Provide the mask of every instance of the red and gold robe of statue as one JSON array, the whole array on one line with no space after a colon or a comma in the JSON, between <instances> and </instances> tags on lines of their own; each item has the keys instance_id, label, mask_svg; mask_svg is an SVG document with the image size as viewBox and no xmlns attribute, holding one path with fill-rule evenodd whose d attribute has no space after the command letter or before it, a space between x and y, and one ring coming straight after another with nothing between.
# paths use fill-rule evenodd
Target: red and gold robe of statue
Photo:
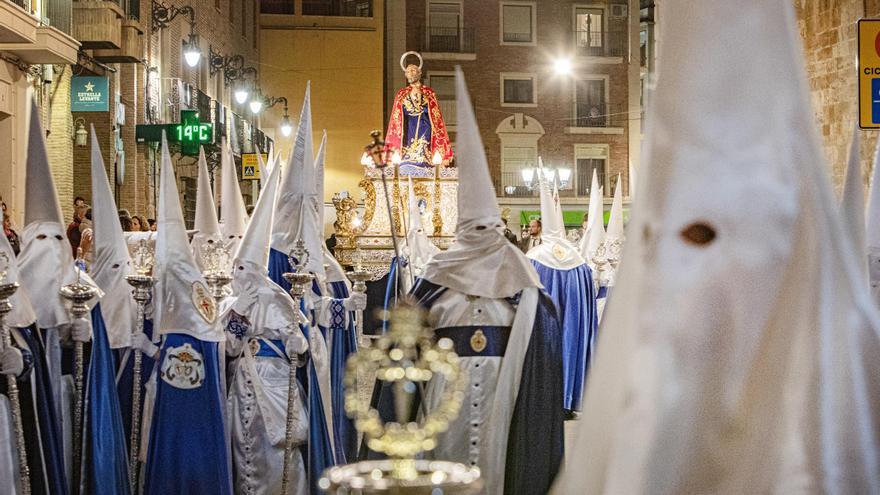
<instances>
[{"instance_id":1,"label":"red and gold robe of statue","mask_svg":"<svg viewBox=\"0 0 880 495\"><path fill-rule=\"evenodd\" d=\"M406 98L411 91L411 87L407 86L399 91L395 96L385 140L389 160L395 151L405 156L407 150L413 147L413 141L420 139L429 128L422 128L414 132L405 130L409 127L404 117L413 118L404 108ZM426 166L431 166L434 155L438 152L442 163L448 163L452 158L452 149L446 128L434 90L426 86L421 86L422 95L427 107L427 114L430 126L430 145L425 154L426 159L419 165ZM424 124L418 124L417 128Z\"/></svg>"}]
</instances>

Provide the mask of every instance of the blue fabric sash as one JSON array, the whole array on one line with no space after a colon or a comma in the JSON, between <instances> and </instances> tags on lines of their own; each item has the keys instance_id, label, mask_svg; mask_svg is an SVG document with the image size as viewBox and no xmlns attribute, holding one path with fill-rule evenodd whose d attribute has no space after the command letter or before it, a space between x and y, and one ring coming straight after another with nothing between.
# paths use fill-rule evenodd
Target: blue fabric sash
<instances>
[{"instance_id":1,"label":"blue fabric sash","mask_svg":"<svg viewBox=\"0 0 880 495\"><path fill-rule=\"evenodd\" d=\"M557 309L557 313L562 327L562 354L564 395L563 406L566 410L577 411L581 410L584 387L597 333L597 311L590 268L586 265L567 270L553 269L532 260L541 281Z\"/></svg>"},{"instance_id":2,"label":"blue fabric sash","mask_svg":"<svg viewBox=\"0 0 880 495\"><path fill-rule=\"evenodd\" d=\"M105 325L99 304L92 309L92 345L86 386L85 438L84 471L86 493L98 493L110 495L127 495L131 492L128 479L127 446L127 439L123 425L117 390L115 384L115 365L113 353L110 348Z\"/></svg>"},{"instance_id":3,"label":"blue fabric sash","mask_svg":"<svg viewBox=\"0 0 880 495\"><path fill-rule=\"evenodd\" d=\"M309 438L307 443L301 447L309 475L310 492L315 494L320 493L317 484L322 474L326 469L335 465L329 431L319 391L319 384L313 362L309 360L308 364L297 371L298 378L308 398L309 424ZM270 248L269 259L269 277L277 284L289 292L290 285L283 277L284 273L292 271L287 255ZM308 338L308 327L301 326L304 335Z\"/></svg>"},{"instance_id":4,"label":"blue fabric sash","mask_svg":"<svg viewBox=\"0 0 880 495\"><path fill-rule=\"evenodd\" d=\"M393 309L397 302L399 295L400 297L398 283L398 258L394 257L391 261L387 281L383 308L386 315ZM389 322L388 318L384 318L382 321L382 334L387 334Z\"/></svg>"},{"instance_id":5,"label":"blue fabric sash","mask_svg":"<svg viewBox=\"0 0 880 495\"><path fill-rule=\"evenodd\" d=\"M158 376L154 409L145 474L144 495L164 495L176 493L198 495L232 495L229 461L223 417L223 398L220 380L218 346L217 342L205 342L185 334L166 334L164 338L159 363L163 361L169 348L188 344L203 357L204 365L204 380L197 388L187 389L176 388Z\"/></svg>"},{"instance_id":6,"label":"blue fabric sash","mask_svg":"<svg viewBox=\"0 0 880 495\"><path fill-rule=\"evenodd\" d=\"M597 299L606 298L609 292L610 292L608 287L606 286L600 286L596 297Z\"/></svg>"},{"instance_id":7,"label":"blue fabric sash","mask_svg":"<svg viewBox=\"0 0 880 495\"><path fill-rule=\"evenodd\" d=\"M511 327L491 326L461 326L435 329L435 339L448 338L453 341L455 353L460 357L503 357L507 347L508 340L510 335Z\"/></svg>"},{"instance_id":8,"label":"blue fabric sash","mask_svg":"<svg viewBox=\"0 0 880 495\"><path fill-rule=\"evenodd\" d=\"M280 355L268 344L261 339L258 339L259 345L259 349L255 356L256 357L281 358L286 360L287 356L284 354ZM284 342L279 339L269 339L271 343L284 353L285 349Z\"/></svg>"},{"instance_id":9,"label":"blue fabric sash","mask_svg":"<svg viewBox=\"0 0 880 495\"><path fill-rule=\"evenodd\" d=\"M357 337L354 320L355 316L354 312L348 312L348 325L333 328L332 344L330 349L331 369L331 391L333 414L333 425L336 457L339 464L344 464L353 461L357 454L357 439L358 435L351 418L345 413L344 388L344 377L348 358L357 351ZM343 281L329 283L333 298L340 300L349 297L348 288Z\"/></svg>"}]
</instances>

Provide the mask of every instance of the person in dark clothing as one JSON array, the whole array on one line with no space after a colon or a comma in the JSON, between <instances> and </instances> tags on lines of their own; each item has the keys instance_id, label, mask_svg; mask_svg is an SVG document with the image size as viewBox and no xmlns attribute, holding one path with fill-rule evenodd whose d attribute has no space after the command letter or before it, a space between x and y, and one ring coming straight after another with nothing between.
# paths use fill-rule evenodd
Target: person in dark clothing
<instances>
[{"instance_id":1,"label":"person in dark clothing","mask_svg":"<svg viewBox=\"0 0 880 495\"><path fill-rule=\"evenodd\" d=\"M72 254L75 258L77 250L80 246L81 238L80 224L86 212L87 208L85 204L79 204L75 207L73 221L68 225L66 234L72 249ZM77 198L79 201L81 198Z\"/></svg>"},{"instance_id":2,"label":"person in dark clothing","mask_svg":"<svg viewBox=\"0 0 880 495\"><path fill-rule=\"evenodd\" d=\"M517 246L519 245L519 241L516 236L508 227L508 222L507 218L502 218L504 225L504 235L507 240L513 244Z\"/></svg>"}]
</instances>

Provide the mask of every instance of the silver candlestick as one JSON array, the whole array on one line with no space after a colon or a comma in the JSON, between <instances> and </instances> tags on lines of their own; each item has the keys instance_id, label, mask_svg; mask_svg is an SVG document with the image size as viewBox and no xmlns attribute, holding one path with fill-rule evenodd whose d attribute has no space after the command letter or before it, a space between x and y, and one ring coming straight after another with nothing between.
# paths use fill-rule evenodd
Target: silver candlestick
<instances>
[{"instance_id":1,"label":"silver candlestick","mask_svg":"<svg viewBox=\"0 0 880 495\"><path fill-rule=\"evenodd\" d=\"M7 375L7 394L11 405L19 465L20 482L21 494L30 495L31 491L24 433L18 387L16 377L12 375ZM18 283L6 282L6 276L9 265L8 255L4 252L0 252L0 338L2 349L6 349L12 346L10 330L4 323L5 316L12 310L10 299L18 288Z\"/></svg>"},{"instance_id":2,"label":"silver candlestick","mask_svg":"<svg viewBox=\"0 0 880 495\"><path fill-rule=\"evenodd\" d=\"M228 247L219 242L208 242L203 245L203 261L206 269L204 275L205 280L211 290L213 296L217 302L230 295L231 291L229 287L233 279L230 273L232 260L231 259Z\"/></svg>"},{"instance_id":3,"label":"silver candlestick","mask_svg":"<svg viewBox=\"0 0 880 495\"><path fill-rule=\"evenodd\" d=\"M126 277L127 281L133 288L132 293L137 305L137 316L135 328L133 335L142 335L143 331L146 305L150 297L155 280L150 274L153 266L153 253L145 241L141 240L134 252L132 262L135 273ZM129 469L129 480L132 495L137 495L139 484L139 445L141 416L140 418L141 398L140 389L142 366L142 351L133 348L132 385L132 410L130 440Z\"/></svg>"},{"instance_id":4,"label":"silver candlestick","mask_svg":"<svg viewBox=\"0 0 880 495\"><path fill-rule=\"evenodd\" d=\"M83 383L84 369L84 342L74 341L75 360L74 381L75 388L74 407L73 444L73 492L78 494L80 485L82 462L82 438L84 389ZM95 288L81 281L81 270L77 269L77 279L74 283L62 286L59 292L61 296L71 303L70 310L73 326L77 323L88 325L89 321L85 316L91 311L88 302L98 293Z\"/></svg>"},{"instance_id":5,"label":"silver candlestick","mask_svg":"<svg viewBox=\"0 0 880 495\"><path fill-rule=\"evenodd\" d=\"M348 273L348 277L352 282L352 286L353 292L362 294L366 293L366 283L371 277L370 273L362 268L361 257L358 249L358 254L356 264L354 270ZM364 310L359 310L356 316L356 332L358 345L363 346L367 344L364 334Z\"/></svg>"},{"instance_id":6,"label":"silver candlestick","mask_svg":"<svg viewBox=\"0 0 880 495\"><path fill-rule=\"evenodd\" d=\"M294 272L284 273L283 277L291 285L290 294L293 299L296 310L297 319L300 319L300 303L306 291L313 279L313 275L305 271L305 267L309 259L309 253L304 247L304 241L298 239L293 250L290 254L288 259ZM285 446L282 483L282 495L290 495L290 464L293 451L293 443L295 412L295 400L298 390L297 385L296 370L299 365L299 360L295 356L290 358L287 409L287 416ZM309 345L312 350L313 331L309 331ZM308 393L312 394L312 387L308 387Z\"/></svg>"}]
</instances>

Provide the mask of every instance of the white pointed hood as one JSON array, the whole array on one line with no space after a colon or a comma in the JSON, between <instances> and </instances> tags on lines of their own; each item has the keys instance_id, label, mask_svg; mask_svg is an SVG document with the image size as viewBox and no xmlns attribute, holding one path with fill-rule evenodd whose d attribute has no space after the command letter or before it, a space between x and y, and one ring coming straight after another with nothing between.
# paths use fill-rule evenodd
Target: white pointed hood
<instances>
[{"instance_id":1,"label":"white pointed hood","mask_svg":"<svg viewBox=\"0 0 880 495\"><path fill-rule=\"evenodd\" d=\"M234 268L232 287L235 294L251 288L256 290L257 302L249 307L246 316L254 327L262 330L271 329L285 332L296 327L298 308L285 290L271 280L268 276L269 241L271 234L276 199L281 169L276 166L269 175L264 177L266 186L261 193L233 264Z\"/></svg>"},{"instance_id":2,"label":"white pointed hood","mask_svg":"<svg viewBox=\"0 0 880 495\"><path fill-rule=\"evenodd\" d=\"M541 237L542 243L529 250L526 256L530 259L550 268L558 270L566 270L573 269L586 263L577 248L566 238L563 216L555 183L555 176L551 178L546 177L542 160L539 156L538 183L540 195L542 232Z\"/></svg>"},{"instance_id":3,"label":"white pointed hood","mask_svg":"<svg viewBox=\"0 0 880 495\"><path fill-rule=\"evenodd\" d=\"M407 236L407 243L408 257L414 272L414 276L418 277L421 273L426 265L434 255L440 251L429 239L423 227L420 209L411 176L409 176L408 203L408 214L409 222Z\"/></svg>"},{"instance_id":4,"label":"white pointed hood","mask_svg":"<svg viewBox=\"0 0 880 495\"><path fill-rule=\"evenodd\" d=\"M599 184L595 168L593 172L588 207L588 225L579 242L579 252L592 268L596 268L594 260L600 247L604 244L605 238L604 218L603 191Z\"/></svg>"},{"instance_id":5,"label":"white pointed hood","mask_svg":"<svg viewBox=\"0 0 880 495\"><path fill-rule=\"evenodd\" d=\"M842 221L856 248L859 253L867 253L865 238L865 208L864 187L862 179L860 152L860 136L861 130L855 125L850 147L847 167L841 202L841 209ZM867 270L867 260L863 258L863 269Z\"/></svg>"},{"instance_id":6,"label":"white pointed hood","mask_svg":"<svg viewBox=\"0 0 880 495\"><path fill-rule=\"evenodd\" d=\"M221 203L220 228L223 242L227 244L231 256L236 252L247 227L248 217L235 168L233 155L231 149L227 146L221 152L224 159L221 159L222 176L221 181Z\"/></svg>"},{"instance_id":7,"label":"white pointed hood","mask_svg":"<svg viewBox=\"0 0 880 495\"><path fill-rule=\"evenodd\" d=\"M272 234L271 247L286 255L292 252L297 239L303 239L306 251L310 254L306 269L317 276L322 283L326 280L323 264L323 241L320 236L318 200L315 191L315 173L310 102L310 87L308 83L293 148L290 154L287 167L283 170Z\"/></svg>"},{"instance_id":8,"label":"white pointed hood","mask_svg":"<svg viewBox=\"0 0 880 495\"><path fill-rule=\"evenodd\" d=\"M273 159L273 150L271 146L267 155L268 163L263 161L262 154L258 149L257 156L260 181L260 190L261 194L266 187L269 176L271 172L272 165Z\"/></svg>"},{"instance_id":9,"label":"white pointed hood","mask_svg":"<svg viewBox=\"0 0 880 495\"><path fill-rule=\"evenodd\" d=\"M22 243L18 261L20 283L33 298L39 297L39 304L34 304L33 308L36 314L38 326L45 329L54 328L71 322L66 302L58 293L63 285L74 283L77 279L77 272L66 233L45 145L44 132L39 120L39 112L36 103L32 101L29 129L28 149L26 166L25 215L26 225L21 234ZM94 285L89 278L83 274L82 281ZM90 304L97 304L97 297Z\"/></svg>"},{"instance_id":10,"label":"white pointed hood","mask_svg":"<svg viewBox=\"0 0 880 495\"><path fill-rule=\"evenodd\" d=\"M350 284L341 265L323 241L325 211L324 213L324 186L325 162L327 138L327 131L324 129L321 142L315 158L315 192L317 200L318 212L318 224L322 250L323 254L323 261L326 274L326 280L328 283L337 282L345 282L347 286Z\"/></svg>"},{"instance_id":11,"label":"white pointed hood","mask_svg":"<svg viewBox=\"0 0 880 495\"><path fill-rule=\"evenodd\" d=\"M643 169L616 288L605 314L596 359L590 370L577 438L565 454L571 460L553 492L558 494L789 493L880 493L880 359L880 319L864 288L855 247L843 232L815 127L793 2L786 0L664 0L664 64L650 104Z\"/></svg>"},{"instance_id":12,"label":"white pointed hood","mask_svg":"<svg viewBox=\"0 0 880 495\"><path fill-rule=\"evenodd\" d=\"M136 305L126 278L132 271L130 256L119 220L117 207L112 194L99 144L93 126L91 126L91 166L92 208L94 251L91 273L95 282L105 294L101 303L101 312L106 325L107 335L111 348L130 347L130 339L136 313Z\"/></svg>"},{"instance_id":13,"label":"white pointed hood","mask_svg":"<svg viewBox=\"0 0 880 495\"><path fill-rule=\"evenodd\" d=\"M194 228L197 232L192 237L191 246L195 262L202 272L206 271L204 263L204 252L207 245L221 240L221 233L209 177L209 173L203 147L199 150L198 171Z\"/></svg>"},{"instance_id":14,"label":"white pointed hood","mask_svg":"<svg viewBox=\"0 0 880 495\"><path fill-rule=\"evenodd\" d=\"M608 228L606 234L606 242L623 241L624 237L624 229L623 206L622 189L621 178L619 174L615 190L609 217Z\"/></svg>"},{"instance_id":15,"label":"white pointed hood","mask_svg":"<svg viewBox=\"0 0 880 495\"><path fill-rule=\"evenodd\" d=\"M268 268L269 244L271 236L280 172L280 168L275 168L266 179L266 187L262 192L254 209L253 214L238 250L234 255L235 263L243 261L250 263L265 272Z\"/></svg>"},{"instance_id":16,"label":"white pointed hood","mask_svg":"<svg viewBox=\"0 0 880 495\"><path fill-rule=\"evenodd\" d=\"M156 279L154 298L154 317L158 331L154 333L154 340L160 335L174 333L186 334L202 340L218 342L223 340L224 336L220 325L217 305L194 260L189 246L175 176L166 140L163 132L157 221L158 223L155 254L154 275Z\"/></svg>"},{"instance_id":17,"label":"white pointed hood","mask_svg":"<svg viewBox=\"0 0 880 495\"><path fill-rule=\"evenodd\" d=\"M519 249L504 237L503 228L483 146L462 71L456 67L456 91L458 127L456 153L459 166L458 209L458 222L456 232L456 243L448 250L435 254L424 270L422 277L431 282L465 294L491 298L512 297L527 287L541 287L537 273Z\"/></svg>"},{"instance_id":18,"label":"white pointed hood","mask_svg":"<svg viewBox=\"0 0 880 495\"><path fill-rule=\"evenodd\" d=\"M3 321L6 326L10 328L24 328L29 326L36 321L36 315L26 288L24 288L20 282L20 277L17 259L10 243L5 235L0 235L0 272L5 272L5 277L0 273L0 283L19 283L19 287L10 299L10 303L12 307L11 311L7 313Z\"/></svg>"}]
</instances>

